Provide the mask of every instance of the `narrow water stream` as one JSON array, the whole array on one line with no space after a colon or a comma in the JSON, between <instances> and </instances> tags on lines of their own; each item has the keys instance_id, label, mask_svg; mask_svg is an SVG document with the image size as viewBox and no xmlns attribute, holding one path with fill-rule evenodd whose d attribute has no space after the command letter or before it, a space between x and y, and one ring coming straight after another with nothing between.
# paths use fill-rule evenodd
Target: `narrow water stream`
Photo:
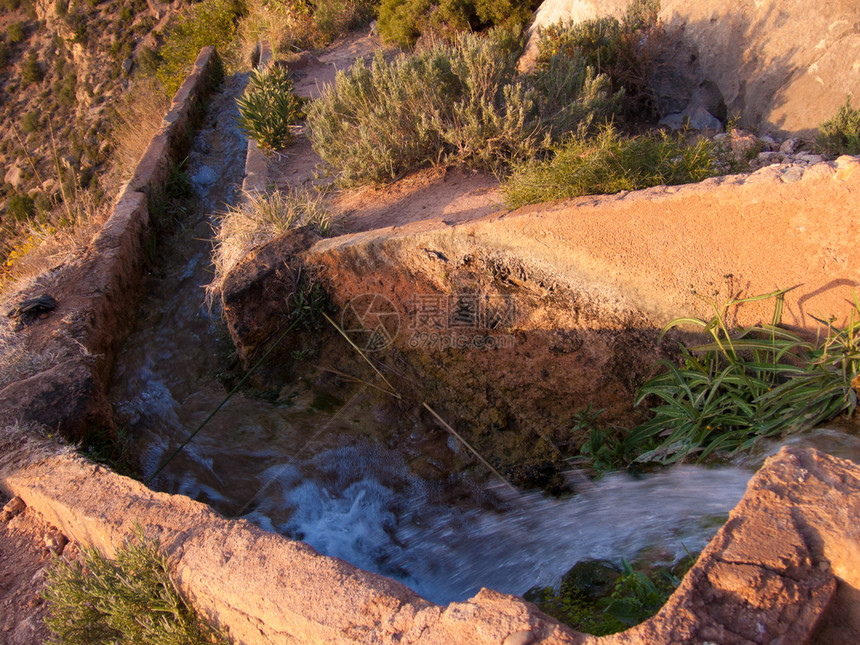
<instances>
[{"instance_id":1,"label":"narrow water stream","mask_svg":"<svg viewBox=\"0 0 860 645\"><path fill-rule=\"evenodd\" d=\"M582 558L634 558L643 548L658 547L670 558L701 549L743 494L753 468L742 465L713 469L686 465L636 479L624 474L607 476L566 499L552 499L535 492L517 493L463 476L452 476L446 481L421 479L410 469L403 455L375 439L374 412L364 407L359 389L345 390L328 412L313 404L313 384L296 383L296 395L288 404L237 394L153 483L154 488L207 502L227 516L243 516L268 529L308 542L324 554L340 557L360 567L398 578L432 601L443 602L464 599L484 586L519 595L534 585L554 585L564 571ZM223 333L204 305L204 286L211 281L211 214L237 199L243 171L245 140L235 125L235 99L243 89L244 77L229 77L222 92L212 99L209 119L195 140L187 167L197 193L197 204L179 231L164 242L165 262L150 276L138 326L120 354L110 395L118 421L126 426L147 478L227 393L217 378Z\"/></svg>"}]
</instances>

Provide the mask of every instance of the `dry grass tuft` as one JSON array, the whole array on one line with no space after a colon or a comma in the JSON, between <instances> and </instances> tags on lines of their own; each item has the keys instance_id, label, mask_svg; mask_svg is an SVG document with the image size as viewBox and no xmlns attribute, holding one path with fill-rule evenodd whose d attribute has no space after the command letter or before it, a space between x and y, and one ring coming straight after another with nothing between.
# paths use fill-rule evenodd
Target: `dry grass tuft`
<instances>
[{"instance_id":1,"label":"dry grass tuft","mask_svg":"<svg viewBox=\"0 0 860 645\"><path fill-rule=\"evenodd\" d=\"M114 156L114 171L119 173L126 180L133 171L153 137L161 129L163 118L168 109L170 101L156 79L150 77L138 80L116 109L117 115L111 135L115 147Z\"/></svg>"},{"instance_id":2,"label":"dry grass tuft","mask_svg":"<svg viewBox=\"0 0 860 645\"><path fill-rule=\"evenodd\" d=\"M307 190L296 189L286 193L276 191L264 193L246 193L240 204L231 208L220 217L220 226L216 232L213 259L215 277L207 289L207 303L211 306L219 296L226 275L254 248L293 228L310 227L323 236L332 234L337 225L337 217L324 207L322 196Z\"/></svg>"},{"instance_id":3,"label":"dry grass tuft","mask_svg":"<svg viewBox=\"0 0 860 645\"><path fill-rule=\"evenodd\" d=\"M24 335L17 333L13 330L14 323L5 316L6 310L0 318L0 389L14 382L28 378L48 369L57 364L59 356L51 352L37 353L31 351L27 348Z\"/></svg>"}]
</instances>

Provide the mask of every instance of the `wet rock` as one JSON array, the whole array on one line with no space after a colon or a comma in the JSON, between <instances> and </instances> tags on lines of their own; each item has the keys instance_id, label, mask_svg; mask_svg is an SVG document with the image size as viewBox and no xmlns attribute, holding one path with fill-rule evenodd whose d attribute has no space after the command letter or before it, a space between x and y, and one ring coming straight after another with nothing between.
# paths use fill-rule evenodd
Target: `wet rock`
<instances>
[{"instance_id":1,"label":"wet rock","mask_svg":"<svg viewBox=\"0 0 860 645\"><path fill-rule=\"evenodd\" d=\"M564 575L561 585L561 593L566 596L579 592L591 601L608 595L621 573L617 567L610 561L596 559L598 560L584 560L577 563Z\"/></svg>"}]
</instances>

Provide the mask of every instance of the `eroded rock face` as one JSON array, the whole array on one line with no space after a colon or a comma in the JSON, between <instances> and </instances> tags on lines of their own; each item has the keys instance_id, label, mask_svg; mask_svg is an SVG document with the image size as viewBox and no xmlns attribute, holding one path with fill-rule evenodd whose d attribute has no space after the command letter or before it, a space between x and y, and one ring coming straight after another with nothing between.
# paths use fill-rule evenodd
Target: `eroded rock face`
<instances>
[{"instance_id":1,"label":"eroded rock face","mask_svg":"<svg viewBox=\"0 0 860 645\"><path fill-rule=\"evenodd\" d=\"M856 66L860 56L860 5L853 0L840 0L812 5L804 0L741 0L734 2L719 2L715 0L662 0L660 15L672 43L655 81L664 115L683 111L703 83L713 83L720 91L729 115L739 114L745 127L760 131L811 137L820 123L832 117L847 95L860 96L860 75ZM580 21L604 15L621 15L629 0L546 0L537 11L526 59L531 61L536 54L536 33L538 27L562 20Z\"/></svg>"},{"instance_id":2,"label":"eroded rock face","mask_svg":"<svg viewBox=\"0 0 860 645\"><path fill-rule=\"evenodd\" d=\"M303 272L307 273L309 269L302 266L301 257L320 237L308 228L292 230L257 248L228 273L222 289L222 306L227 325L240 359L245 363L288 322L291 314L291 297ZM287 350L292 346L288 342L282 349Z\"/></svg>"}]
</instances>

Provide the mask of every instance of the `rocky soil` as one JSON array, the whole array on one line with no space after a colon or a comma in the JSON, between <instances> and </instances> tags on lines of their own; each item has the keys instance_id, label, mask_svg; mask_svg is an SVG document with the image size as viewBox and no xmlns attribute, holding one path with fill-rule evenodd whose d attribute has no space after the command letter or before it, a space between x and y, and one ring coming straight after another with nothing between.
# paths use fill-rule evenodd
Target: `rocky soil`
<instances>
[{"instance_id":1,"label":"rocky soil","mask_svg":"<svg viewBox=\"0 0 860 645\"><path fill-rule=\"evenodd\" d=\"M155 43L157 29L164 26L168 6L144 0L70 3L47 0L25 0L17 10L0 9L0 34L7 51L5 64L0 64L0 179L0 224L9 230L21 216L21 207L13 207L10 199L28 196L33 200L30 215L37 215L44 222L65 191L67 201L75 191L91 192L94 202L113 198L119 178L108 176L106 171L114 165L111 156L115 146L110 134L116 119L116 106L130 89L131 75L140 64L132 56Z\"/></svg>"},{"instance_id":2,"label":"rocky soil","mask_svg":"<svg viewBox=\"0 0 860 645\"><path fill-rule=\"evenodd\" d=\"M75 557L76 546L66 544L66 538L56 529L45 522L38 512L25 506L20 497L10 500L0 493L0 502L4 505L0 517L0 592L0 641L5 645L40 645L45 642L50 633L44 622L49 610L40 594L45 584L47 569L55 557Z\"/></svg>"}]
</instances>

